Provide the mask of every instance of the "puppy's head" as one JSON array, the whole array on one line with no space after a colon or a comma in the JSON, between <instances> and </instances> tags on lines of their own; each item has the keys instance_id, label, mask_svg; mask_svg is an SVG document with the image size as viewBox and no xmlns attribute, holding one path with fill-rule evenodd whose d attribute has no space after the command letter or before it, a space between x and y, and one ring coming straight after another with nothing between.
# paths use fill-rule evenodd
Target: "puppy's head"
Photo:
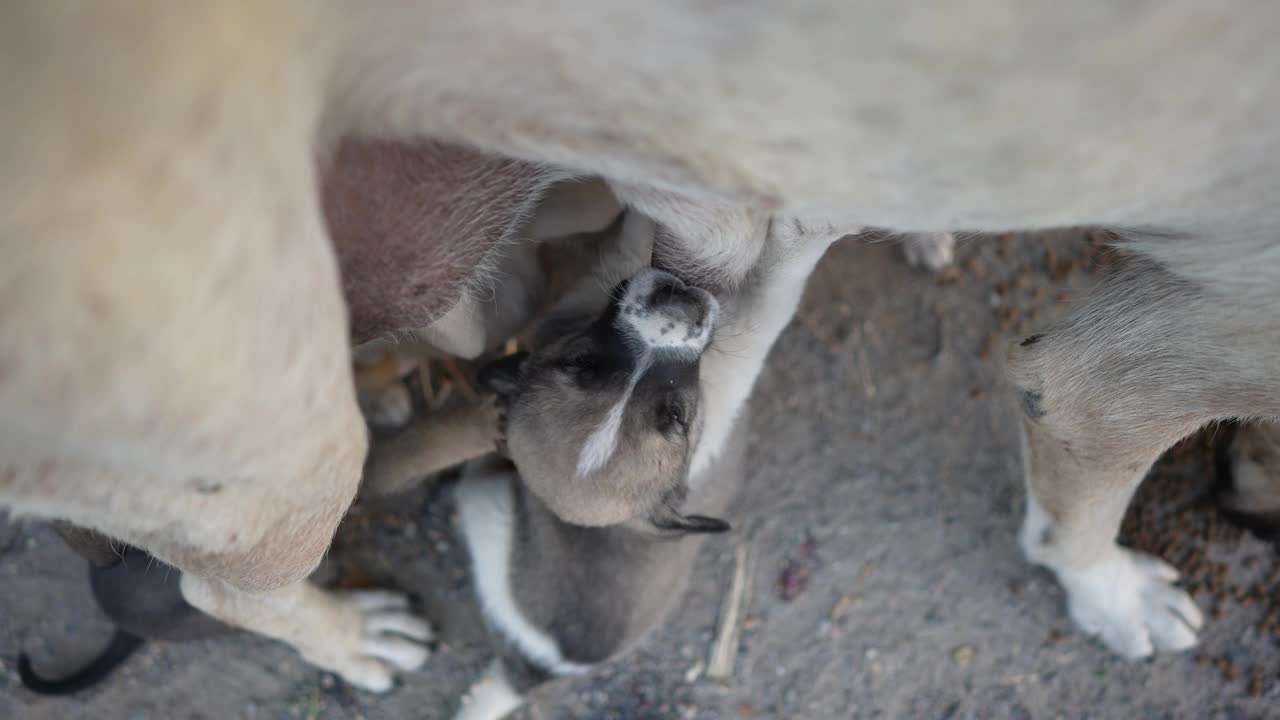
<instances>
[{"instance_id":1,"label":"puppy's head","mask_svg":"<svg viewBox=\"0 0 1280 720\"><path fill-rule=\"evenodd\" d=\"M481 382L497 394L503 411L506 449L529 489L565 522L591 527L641 520L667 531L710 532L728 529L722 521L679 513L687 488L687 467L700 427L699 364L715 330L719 307L713 296L662 271L645 268L615 288L604 308L585 306L556 310L540 328L530 353L509 356L489 365L481 375Z\"/></svg>"}]
</instances>

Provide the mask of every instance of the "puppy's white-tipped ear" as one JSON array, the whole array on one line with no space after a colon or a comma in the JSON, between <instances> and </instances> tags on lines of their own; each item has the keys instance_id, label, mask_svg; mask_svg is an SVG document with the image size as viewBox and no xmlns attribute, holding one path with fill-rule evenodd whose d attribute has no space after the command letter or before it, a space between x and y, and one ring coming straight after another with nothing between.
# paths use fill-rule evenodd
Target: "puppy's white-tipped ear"
<instances>
[{"instance_id":1,"label":"puppy's white-tipped ear","mask_svg":"<svg viewBox=\"0 0 1280 720\"><path fill-rule=\"evenodd\" d=\"M482 388L499 395L508 395L514 393L520 386L521 375L528 356L528 352L519 352L496 359L482 367L478 374L478 381Z\"/></svg>"}]
</instances>

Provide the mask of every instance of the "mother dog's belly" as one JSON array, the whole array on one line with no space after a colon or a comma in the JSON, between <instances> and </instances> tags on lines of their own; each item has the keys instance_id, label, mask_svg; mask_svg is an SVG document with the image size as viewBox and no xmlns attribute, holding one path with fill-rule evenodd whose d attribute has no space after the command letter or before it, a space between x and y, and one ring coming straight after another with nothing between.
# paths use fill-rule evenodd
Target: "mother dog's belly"
<instances>
[{"instance_id":1,"label":"mother dog's belly","mask_svg":"<svg viewBox=\"0 0 1280 720\"><path fill-rule=\"evenodd\" d=\"M480 1L437 13L426 5L415 23L392 11L371 15L381 42L412 48L401 67L384 62L370 73L383 79L350 92L367 106L396 108L369 129L394 134L433 133L505 154L695 195L721 193L771 202L789 214L911 231L1031 229L1081 223L1202 228L1269 211L1280 174L1271 160L1280 149L1274 77L1280 74L1280 8L1248 2L1068 3L986 0L928 6L819 0L802 2L690 3L674 0L638 4L612 0L586 4L549 1L526 7ZM364 45L351 53L356 64L372 64Z\"/></svg>"},{"instance_id":2,"label":"mother dog's belly","mask_svg":"<svg viewBox=\"0 0 1280 720\"><path fill-rule=\"evenodd\" d=\"M486 155L461 147L429 142L393 142L369 140L347 140L338 149L323 186L324 212L338 259L344 294L350 314L352 340L355 345L382 335L428 326L451 308L497 245L510 240L561 174L529 163Z\"/></svg>"}]
</instances>

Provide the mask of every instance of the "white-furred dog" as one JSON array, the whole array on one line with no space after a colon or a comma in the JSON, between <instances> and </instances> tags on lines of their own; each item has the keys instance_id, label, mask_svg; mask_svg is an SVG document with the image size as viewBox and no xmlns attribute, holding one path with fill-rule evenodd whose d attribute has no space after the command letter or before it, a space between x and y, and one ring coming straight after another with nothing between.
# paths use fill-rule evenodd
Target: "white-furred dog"
<instances>
[{"instance_id":1,"label":"white-furred dog","mask_svg":"<svg viewBox=\"0 0 1280 720\"><path fill-rule=\"evenodd\" d=\"M1280 218L1273 206L1280 179L1274 79L1280 74L1280 6L1239 1L879 3L814 0L790 3L440 2L413 0L86 4L22 0L4 8L0 36L0 234L0 503L20 513L65 519L138 546L183 570L183 595L210 614L292 643L314 662L370 689L388 688L391 668L419 664L424 630L388 595L328 596L303 581L322 555L358 484L367 441L351 382L348 344L430 324L467 294L484 290L483 271L558 180L580 174L606 177L621 203L657 223L664 266L713 291L742 283L761 267L766 224L849 227L856 223L916 232L1012 230L1093 223L1115 229L1139 258L1104 281L1068 318L1012 346L1008 369L1023 406L1029 501L1023 547L1063 581L1075 621L1127 657L1193 645L1200 616L1166 564L1116 545L1116 529L1133 490L1162 449L1210 420L1280 417ZM705 390L731 409L747 396L729 371ZM723 438L705 432L693 461L711 457ZM742 353L743 366L758 369L767 345Z\"/></svg>"}]
</instances>

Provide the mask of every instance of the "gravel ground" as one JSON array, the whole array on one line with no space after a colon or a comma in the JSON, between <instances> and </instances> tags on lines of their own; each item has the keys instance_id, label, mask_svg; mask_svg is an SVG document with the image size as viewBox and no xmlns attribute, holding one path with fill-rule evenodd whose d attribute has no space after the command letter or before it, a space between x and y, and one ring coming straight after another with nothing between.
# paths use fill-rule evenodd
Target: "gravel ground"
<instances>
[{"instance_id":1,"label":"gravel ground","mask_svg":"<svg viewBox=\"0 0 1280 720\"><path fill-rule=\"evenodd\" d=\"M1280 718L1279 606L1275 550L1223 524L1203 500L1213 476L1209 435L1185 441L1158 466L1126 524L1126 538L1187 568L1196 597L1211 617L1199 651L1137 663L1123 663L1074 631L1065 615L1063 594L1048 575L1025 565L1014 543L1022 506L1014 412L998 379L1002 338L1027 332L1060 312L1066 299L1091 283L1109 259L1081 232L965 241L955 269L934 277L905 268L891 245L842 242L820 266L798 318L782 337L755 394L750 476L734 516L735 534L707 542L688 595L670 622L634 654L591 675L545 687L522 713L526 719L791 718ZM13 664L21 648L48 674L75 667L104 643L111 630L92 605L82 563L41 524L0 520L0 718L446 718L487 657L459 546L452 540L448 494L424 489L408 497L360 504L341 533L323 577L345 585L388 584L413 592L440 630L442 646L425 667L384 698L355 691L310 668L276 643L244 634L196 643L148 646L103 686L73 699L47 699L20 690ZM702 673L739 543L749 543L754 570L741 646L730 682L712 682Z\"/></svg>"}]
</instances>

